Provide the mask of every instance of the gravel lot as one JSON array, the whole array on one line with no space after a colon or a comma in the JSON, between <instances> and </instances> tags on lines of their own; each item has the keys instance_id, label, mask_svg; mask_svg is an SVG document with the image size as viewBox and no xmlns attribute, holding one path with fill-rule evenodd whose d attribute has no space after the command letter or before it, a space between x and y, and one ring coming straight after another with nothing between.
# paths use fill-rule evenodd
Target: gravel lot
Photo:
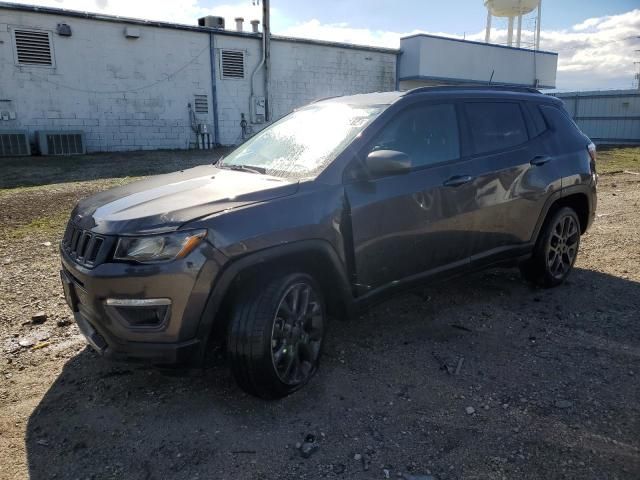
<instances>
[{"instance_id":1,"label":"gravel lot","mask_svg":"<svg viewBox=\"0 0 640 480\"><path fill-rule=\"evenodd\" d=\"M57 246L71 206L81 197L142 175L207 162L210 154L165 152L149 154L91 156L81 174L56 159L11 160L4 164L0 188L0 460L0 478L256 479L321 478L368 479L400 478L473 479L640 479L640 175L624 172L600 176L598 219L582 243L576 270L565 285L551 290L535 289L522 282L515 269L492 270L400 295L370 310L357 321L332 323L320 372L305 389L279 402L266 402L244 395L235 385L222 362L206 370L178 376L137 364L108 364L86 347L66 307L59 283ZM295 446L311 434L318 448L306 459Z\"/></svg>"}]
</instances>

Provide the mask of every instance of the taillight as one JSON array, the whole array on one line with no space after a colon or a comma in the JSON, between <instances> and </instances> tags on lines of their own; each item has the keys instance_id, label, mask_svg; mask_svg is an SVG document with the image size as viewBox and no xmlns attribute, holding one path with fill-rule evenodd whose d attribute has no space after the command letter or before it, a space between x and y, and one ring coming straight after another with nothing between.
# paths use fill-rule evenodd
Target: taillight
<instances>
[{"instance_id":1,"label":"taillight","mask_svg":"<svg viewBox=\"0 0 640 480\"><path fill-rule=\"evenodd\" d=\"M591 142L587 147L588 151L592 161L595 162L596 162L597 156L597 150L595 144Z\"/></svg>"}]
</instances>

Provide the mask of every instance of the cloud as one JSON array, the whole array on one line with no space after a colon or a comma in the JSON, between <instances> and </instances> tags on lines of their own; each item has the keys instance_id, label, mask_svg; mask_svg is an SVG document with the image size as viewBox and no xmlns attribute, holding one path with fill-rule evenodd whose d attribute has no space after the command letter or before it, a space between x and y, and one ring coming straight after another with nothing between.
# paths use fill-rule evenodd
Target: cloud
<instances>
[{"instance_id":1,"label":"cloud","mask_svg":"<svg viewBox=\"0 0 640 480\"><path fill-rule=\"evenodd\" d=\"M632 88L634 70L635 50L640 49L640 9L636 9L623 14L591 18L566 30L542 30L541 35L541 49L559 53L557 88L563 90L582 89ZM285 35L385 47L399 48L401 37L417 33L427 33L461 39L461 35L438 32L410 32L384 31L350 27L347 23L333 24L323 24L315 19L293 25L278 33ZM492 29L492 43L507 44L507 29ZM531 29L523 31L523 46L529 48L533 46L534 31ZM469 40L484 41L485 34L484 29L465 37Z\"/></svg>"},{"instance_id":2,"label":"cloud","mask_svg":"<svg viewBox=\"0 0 640 480\"><path fill-rule=\"evenodd\" d=\"M560 53L557 81L558 89L588 89L631 88L634 75L634 60L638 60L635 50L640 49L640 8L623 14L591 18L563 30L543 30L541 37L541 49ZM212 7L204 7L196 0L70 0L13 0L18 2L79 10L88 10L108 14L189 24L196 24L197 18L207 15L216 15L225 17L229 29L234 27L233 19L237 16L245 17L247 31L249 19L261 18L261 6L252 6L250 0L244 0ZM287 17L286 12L272 7L272 29L275 34L296 37L395 48L399 47L401 37L420 32L416 31L378 30L354 27L346 22L326 24L315 18L302 21ZM506 43L507 29L492 29L492 43ZM532 46L533 37L532 24L523 33L523 45ZM471 40L484 41L484 30L465 36ZM439 32L421 32L461 39L461 35Z\"/></svg>"}]
</instances>

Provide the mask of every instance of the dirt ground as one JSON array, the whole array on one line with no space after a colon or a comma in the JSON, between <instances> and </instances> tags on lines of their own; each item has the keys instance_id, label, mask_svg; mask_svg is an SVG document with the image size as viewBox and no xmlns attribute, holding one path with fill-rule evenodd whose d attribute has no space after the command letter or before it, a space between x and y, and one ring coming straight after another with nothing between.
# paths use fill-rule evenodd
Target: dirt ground
<instances>
[{"instance_id":1,"label":"dirt ground","mask_svg":"<svg viewBox=\"0 0 640 480\"><path fill-rule=\"evenodd\" d=\"M49 174L21 159L3 169L0 200L0 478L255 479L323 478L366 479L404 478L411 479L640 479L640 175L624 166L600 177L598 216L592 229L583 239L576 268L566 285L546 291L524 284L516 270L497 269L402 294L370 310L356 321L332 323L320 372L304 390L278 402L265 402L246 395L236 387L223 363L189 375L175 376L143 365L108 363L87 348L66 307L59 282L57 246L71 206L81 197L141 175L207 162L209 155L165 152L137 156L98 156L88 173L67 172L61 163L45 165ZM305 459L295 446L311 433L320 448ZM19 163L25 162L26 175L20 175Z\"/></svg>"}]
</instances>

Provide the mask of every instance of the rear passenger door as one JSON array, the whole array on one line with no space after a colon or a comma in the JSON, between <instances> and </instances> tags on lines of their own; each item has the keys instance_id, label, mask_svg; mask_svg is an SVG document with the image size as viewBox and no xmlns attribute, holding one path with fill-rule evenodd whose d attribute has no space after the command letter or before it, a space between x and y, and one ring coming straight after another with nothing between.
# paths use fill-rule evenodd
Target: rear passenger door
<instances>
[{"instance_id":1,"label":"rear passenger door","mask_svg":"<svg viewBox=\"0 0 640 480\"><path fill-rule=\"evenodd\" d=\"M511 256L520 246L524 250L527 243L531 241L535 226L549 193L561 187L557 177L557 168L550 153L543 148L544 143L532 138L537 134L525 102L514 100L481 99L465 101L464 109L472 150L472 159L478 211L474 218L474 226L470 246L471 262L497 260L504 256Z\"/></svg>"}]
</instances>

